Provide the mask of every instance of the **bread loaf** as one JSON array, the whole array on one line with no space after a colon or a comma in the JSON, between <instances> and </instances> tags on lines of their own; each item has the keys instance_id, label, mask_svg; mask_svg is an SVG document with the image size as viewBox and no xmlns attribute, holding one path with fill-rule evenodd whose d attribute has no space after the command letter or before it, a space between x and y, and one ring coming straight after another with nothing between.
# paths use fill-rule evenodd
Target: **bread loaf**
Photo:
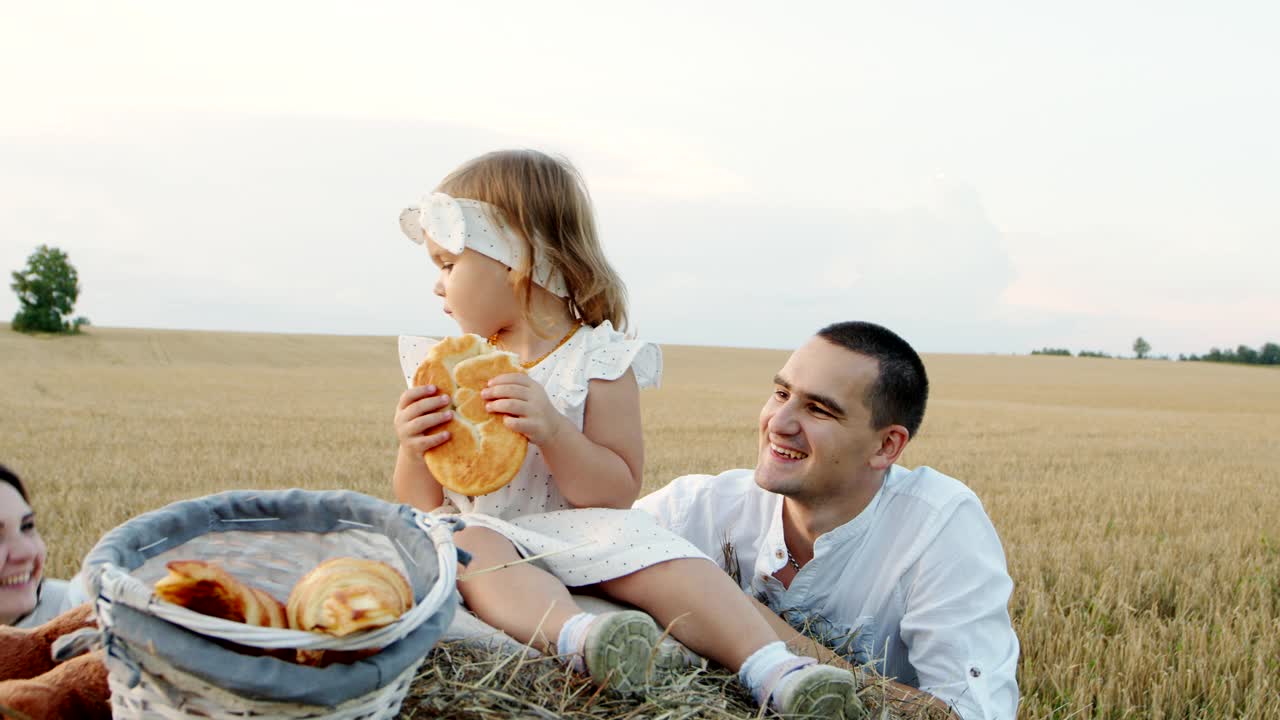
<instances>
[{"instance_id":1,"label":"bread loaf","mask_svg":"<svg viewBox=\"0 0 1280 720\"><path fill-rule=\"evenodd\" d=\"M504 425L502 415L489 413L480 394L490 379L508 373L525 373L515 355L498 350L476 334L445 339L433 346L415 374L414 386L432 384L449 396L453 417L442 429L451 433L448 441L426 451L424 459L434 478L444 487L464 495L475 496L490 493L504 486L512 480L523 463L527 449L527 438Z\"/></svg>"}]
</instances>

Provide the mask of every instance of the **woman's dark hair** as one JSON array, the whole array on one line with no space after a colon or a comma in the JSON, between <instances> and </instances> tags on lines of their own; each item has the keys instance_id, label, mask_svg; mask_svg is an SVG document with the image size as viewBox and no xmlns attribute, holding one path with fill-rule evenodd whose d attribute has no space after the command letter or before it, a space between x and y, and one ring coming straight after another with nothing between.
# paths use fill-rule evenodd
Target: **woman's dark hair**
<instances>
[{"instance_id":1,"label":"woman's dark hair","mask_svg":"<svg viewBox=\"0 0 1280 720\"><path fill-rule=\"evenodd\" d=\"M8 484L14 487L18 492L25 502L30 502L25 488L18 476L5 466L0 463L0 481Z\"/></svg>"}]
</instances>

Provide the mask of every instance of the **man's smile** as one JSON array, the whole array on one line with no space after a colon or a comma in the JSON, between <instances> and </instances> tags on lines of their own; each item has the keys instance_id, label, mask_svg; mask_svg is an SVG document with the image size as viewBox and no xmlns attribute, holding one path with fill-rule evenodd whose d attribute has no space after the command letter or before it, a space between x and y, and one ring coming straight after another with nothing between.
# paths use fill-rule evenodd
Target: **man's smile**
<instances>
[{"instance_id":1,"label":"man's smile","mask_svg":"<svg viewBox=\"0 0 1280 720\"><path fill-rule=\"evenodd\" d=\"M807 458L808 454L801 451L785 447L771 442L769 445L772 454L786 460L801 460Z\"/></svg>"}]
</instances>

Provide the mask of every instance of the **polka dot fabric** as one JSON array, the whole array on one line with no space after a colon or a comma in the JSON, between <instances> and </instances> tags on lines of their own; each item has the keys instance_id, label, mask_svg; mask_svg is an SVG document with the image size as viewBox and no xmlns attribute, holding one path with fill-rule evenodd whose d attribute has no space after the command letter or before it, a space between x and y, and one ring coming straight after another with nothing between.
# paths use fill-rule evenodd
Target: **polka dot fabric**
<instances>
[{"instance_id":1,"label":"polka dot fabric","mask_svg":"<svg viewBox=\"0 0 1280 720\"><path fill-rule=\"evenodd\" d=\"M490 494L474 498L446 491L447 500L465 516L467 524L488 527L507 537L526 556L556 553L535 562L569 586L587 585L626 575L642 568L671 559L706 556L693 545L659 526L648 513L636 510L574 509L560 494L539 449L531 443L522 468L510 484ZM544 386L553 405L581 430L590 380L618 380L630 367L641 389L659 384L662 368L661 351L652 343L629 339L606 322L595 328L583 327L566 343L529 371L530 376ZM433 342L424 338L400 337L401 359L408 378Z\"/></svg>"},{"instance_id":2,"label":"polka dot fabric","mask_svg":"<svg viewBox=\"0 0 1280 720\"><path fill-rule=\"evenodd\" d=\"M486 515L464 513L463 517L469 525L487 527L510 539L524 557L549 554L533 563L553 574L568 587L585 586L624 576L664 561L682 558L708 558L689 542L658 525L652 516L643 511L585 508L519 516L506 521Z\"/></svg>"}]
</instances>

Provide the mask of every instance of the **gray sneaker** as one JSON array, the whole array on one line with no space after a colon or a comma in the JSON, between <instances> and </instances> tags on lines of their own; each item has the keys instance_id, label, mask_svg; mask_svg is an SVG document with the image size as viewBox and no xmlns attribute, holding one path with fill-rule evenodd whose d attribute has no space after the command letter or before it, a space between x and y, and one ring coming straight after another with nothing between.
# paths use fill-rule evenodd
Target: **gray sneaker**
<instances>
[{"instance_id":1,"label":"gray sneaker","mask_svg":"<svg viewBox=\"0 0 1280 720\"><path fill-rule=\"evenodd\" d=\"M773 697L773 704L778 713L789 720L840 718L847 720L859 720L868 716L865 708L857 696L858 684L853 674L848 671L827 665L814 664L795 670Z\"/></svg>"},{"instance_id":2,"label":"gray sneaker","mask_svg":"<svg viewBox=\"0 0 1280 720\"><path fill-rule=\"evenodd\" d=\"M689 668L701 666L704 662L702 658L694 653L681 643L669 635L662 637L657 649L654 663L655 667L655 672L662 681L669 681L671 677L684 671Z\"/></svg>"},{"instance_id":3,"label":"gray sneaker","mask_svg":"<svg viewBox=\"0 0 1280 720\"><path fill-rule=\"evenodd\" d=\"M620 695L636 695L646 687L646 675L661 633L649 614L637 611L621 611L602 614L589 627L584 644L584 659L588 672L595 682Z\"/></svg>"}]
</instances>

